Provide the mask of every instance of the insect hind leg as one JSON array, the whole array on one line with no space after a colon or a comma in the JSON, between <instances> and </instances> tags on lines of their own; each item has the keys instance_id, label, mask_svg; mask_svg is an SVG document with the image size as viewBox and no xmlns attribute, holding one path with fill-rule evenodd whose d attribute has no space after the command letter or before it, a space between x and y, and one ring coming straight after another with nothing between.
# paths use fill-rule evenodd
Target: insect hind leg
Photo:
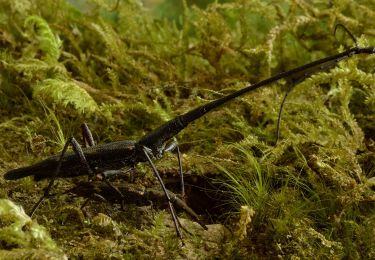
<instances>
[{"instance_id":1,"label":"insect hind leg","mask_svg":"<svg viewBox=\"0 0 375 260\"><path fill-rule=\"evenodd\" d=\"M39 207L45 198L51 196L50 192L54 183L60 172L62 164L63 159L69 145L73 146L73 151L76 153L80 160L87 170L89 175L93 175L93 173L94 173L86 159L82 149L81 147L74 137L70 137L67 142L66 142L62 151L59 158L55 172L54 172L48 185L44 190L43 194L36 204L35 204L30 213L30 217L32 217L35 212Z\"/></svg>"},{"instance_id":2,"label":"insect hind leg","mask_svg":"<svg viewBox=\"0 0 375 260\"><path fill-rule=\"evenodd\" d=\"M83 123L81 126L82 135L85 146L86 147L91 147L96 145L91 131L86 123Z\"/></svg>"}]
</instances>

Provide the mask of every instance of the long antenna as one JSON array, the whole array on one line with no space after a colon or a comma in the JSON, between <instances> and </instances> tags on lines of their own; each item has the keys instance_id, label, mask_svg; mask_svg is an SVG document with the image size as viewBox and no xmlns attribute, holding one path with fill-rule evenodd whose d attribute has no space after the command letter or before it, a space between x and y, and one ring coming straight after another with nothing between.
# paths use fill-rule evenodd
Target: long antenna
<instances>
[{"instance_id":1,"label":"long antenna","mask_svg":"<svg viewBox=\"0 0 375 260\"><path fill-rule=\"evenodd\" d=\"M153 150L158 149L168 140L174 136L187 126L190 123L201 117L210 111L235 98L257 89L275 82L281 79L286 78L301 73L303 78L327 67L327 63L330 66L339 62L339 61L347 59L354 55L361 54L375 54L375 47L368 47L364 48L354 47L343 52L324 58L318 60L276 75L264 80L244 88L233 93L208 103L194 109L167 122L155 130L149 133L142 138L140 140L137 145L145 146Z\"/></svg>"},{"instance_id":2,"label":"long antenna","mask_svg":"<svg viewBox=\"0 0 375 260\"><path fill-rule=\"evenodd\" d=\"M284 106L285 103L287 98L290 93L298 83L302 81L316 71L313 71L308 74L306 73L301 77L297 77L297 80L293 82L286 92L281 103L278 115L278 117L276 129L276 136L275 145L276 145L280 137L280 131L281 119ZM333 34L336 36L337 29L340 27L348 34L353 41L355 45L355 47L358 47L357 41L353 34L343 25L344 24L339 23L335 25L335 26ZM340 60L333 60L329 63L325 63L324 65L321 65L320 70L327 69L336 65Z\"/></svg>"}]
</instances>

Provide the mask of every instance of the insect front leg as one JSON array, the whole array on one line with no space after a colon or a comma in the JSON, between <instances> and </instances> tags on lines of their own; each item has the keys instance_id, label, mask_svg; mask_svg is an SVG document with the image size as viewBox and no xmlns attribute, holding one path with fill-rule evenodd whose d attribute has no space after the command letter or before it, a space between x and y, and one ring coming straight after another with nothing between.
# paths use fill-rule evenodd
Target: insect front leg
<instances>
[{"instance_id":1,"label":"insect front leg","mask_svg":"<svg viewBox=\"0 0 375 260\"><path fill-rule=\"evenodd\" d=\"M184 181L183 172L182 168L181 155L177 141L170 142L172 143L167 144L164 150L164 152L167 152L172 151L176 149L177 153L178 162L179 166L180 182L181 188L181 195L183 199L185 198L185 194Z\"/></svg>"},{"instance_id":2,"label":"insect front leg","mask_svg":"<svg viewBox=\"0 0 375 260\"><path fill-rule=\"evenodd\" d=\"M50 196L50 191L54 183L60 172L62 164L63 159L69 145L72 145L73 149L73 150L79 158L82 164L87 170L89 175L93 175L93 171L90 166L86 159L81 147L74 137L70 137L67 142L66 142L62 151L59 158L55 172L54 172L48 185L44 191L44 193L37 203L35 204L30 213L30 217L32 217L35 212L42 202L46 197Z\"/></svg>"},{"instance_id":3,"label":"insect front leg","mask_svg":"<svg viewBox=\"0 0 375 260\"><path fill-rule=\"evenodd\" d=\"M179 222L175 213L171 199L167 190L156 168L149 155L149 149L143 146L143 152L147 159L162 188L164 193L167 200L170 211L176 230L176 232L178 236L181 240L184 245L182 234L181 231L179 227Z\"/></svg>"}]
</instances>

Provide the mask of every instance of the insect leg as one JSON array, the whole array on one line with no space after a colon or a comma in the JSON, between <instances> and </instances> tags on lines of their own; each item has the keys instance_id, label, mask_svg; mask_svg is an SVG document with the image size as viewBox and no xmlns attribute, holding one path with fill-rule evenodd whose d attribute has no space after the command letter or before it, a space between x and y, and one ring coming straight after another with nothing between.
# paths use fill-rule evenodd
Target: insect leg
<instances>
[{"instance_id":1,"label":"insect leg","mask_svg":"<svg viewBox=\"0 0 375 260\"><path fill-rule=\"evenodd\" d=\"M207 230L207 228L205 224L200 220L199 216L195 213L193 209L192 209L182 200L175 194L171 191L167 190L168 193L171 201L174 206L184 211L189 215L197 222L201 225L203 229ZM144 192L144 193L147 198L152 201L152 200L159 201L164 196L165 198L163 191L154 189L149 189Z\"/></svg>"},{"instance_id":2,"label":"insect leg","mask_svg":"<svg viewBox=\"0 0 375 260\"><path fill-rule=\"evenodd\" d=\"M108 202L109 204L109 201L104 198L104 197L99 194L95 193L93 193L90 195L91 196L87 198L80 208L82 211L83 209L86 205L87 205L90 200L94 200L95 199L100 200L104 202Z\"/></svg>"},{"instance_id":3,"label":"insect leg","mask_svg":"<svg viewBox=\"0 0 375 260\"><path fill-rule=\"evenodd\" d=\"M169 191L169 193L171 197L172 203L183 210L195 220L199 224L200 224L203 229L207 230L207 228L205 224L200 220L199 216L195 213L193 209L192 209L182 200L176 196L176 195Z\"/></svg>"},{"instance_id":4,"label":"insect leg","mask_svg":"<svg viewBox=\"0 0 375 260\"><path fill-rule=\"evenodd\" d=\"M108 177L114 175L116 175L124 172L120 170L110 170L102 173L102 175L106 184L110 187L119 195L120 195L122 201L121 205L121 209L124 210L124 197L122 193L114 186L109 182ZM82 134L84 142L86 147L90 147L95 146L95 142L90 129L89 128L86 123L83 123L81 126ZM129 170L125 171L128 172Z\"/></svg>"},{"instance_id":5,"label":"insect leg","mask_svg":"<svg viewBox=\"0 0 375 260\"><path fill-rule=\"evenodd\" d=\"M35 212L42 202L46 197L50 196L50 191L54 183L60 172L62 164L63 159L69 145L72 145L74 152L79 156L80 160L85 167L87 168L89 175L93 175L93 172L86 159L83 152L81 147L74 137L70 137L67 142L66 142L62 151L60 155L58 163L55 171L51 178L51 179L47 187L44 191L43 195L36 204L35 204L30 213L30 217L32 217Z\"/></svg>"},{"instance_id":6,"label":"insect leg","mask_svg":"<svg viewBox=\"0 0 375 260\"><path fill-rule=\"evenodd\" d=\"M119 189L112 184L108 179L105 174L105 171L103 174L105 183L121 197L121 210L125 211L124 210L125 198L124 196Z\"/></svg>"},{"instance_id":7,"label":"insect leg","mask_svg":"<svg viewBox=\"0 0 375 260\"><path fill-rule=\"evenodd\" d=\"M87 147L95 146L95 142L93 138L92 134L89 128L86 123L83 123L81 126L82 133L83 139L86 148Z\"/></svg>"},{"instance_id":8,"label":"insect leg","mask_svg":"<svg viewBox=\"0 0 375 260\"><path fill-rule=\"evenodd\" d=\"M70 140L70 142L72 146L73 150L79 158L84 167L87 169L89 177L94 175L94 171L91 168L83 152L82 148L73 136Z\"/></svg>"},{"instance_id":9,"label":"insect leg","mask_svg":"<svg viewBox=\"0 0 375 260\"><path fill-rule=\"evenodd\" d=\"M53 175L52 176L50 181L48 185L44 191L44 193L43 195L36 204L35 204L30 213L30 217L32 217L34 213L40 205L44 199L45 197L49 196L49 193L52 187L57 176L60 171L62 163L62 159L67 149L70 142L73 137L71 137L65 144L60 156L57 167Z\"/></svg>"},{"instance_id":10,"label":"insect leg","mask_svg":"<svg viewBox=\"0 0 375 260\"><path fill-rule=\"evenodd\" d=\"M174 211L170 196L169 195L167 190L157 170L149 155L147 150L146 147L143 147L143 151L155 174L162 188L166 198L168 202L168 204L176 230L176 232L178 236L181 240L183 244L184 244L181 231L179 227L178 221Z\"/></svg>"},{"instance_id":11,"label":"insect leg","mask_svg":"<svg viewBox=\"0 0 375 260\"><path fill-rule=\"evenodd\" d=\"M181 155L177 141L174 141L172 142L166 146L164 152L174 151L172 150L176 149L177 151L177 155L179 167L180 180L181 188L181 195L183 199L185 198L185 194L184 181L183 172L182 168Z\"/></svg>"},{"instance_id":12,"label":"insect leg","mask_svg":"<svg viewBox=\"0 0 375 260\"><path fill-rule=\"evenodd\" d=\"M125 198L125 197L120 190L111 183L108 179L110 177L117 175L126 173L130 172L135 169L133 168L129 168L124 171L122 170L110 170L104 171L101 175L103 178L106 184L113 190L121 197L121 209L124 210Z\"/></svg>"}]
</instances>

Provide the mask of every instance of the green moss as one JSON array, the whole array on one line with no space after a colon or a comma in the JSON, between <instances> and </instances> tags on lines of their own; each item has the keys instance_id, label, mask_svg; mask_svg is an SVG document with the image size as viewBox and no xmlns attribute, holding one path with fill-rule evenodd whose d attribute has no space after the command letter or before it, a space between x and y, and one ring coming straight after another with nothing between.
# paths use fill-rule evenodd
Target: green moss
<instances>
[{"instance_id":1,"label":"green moss","mask_svg":"<svg viewBox=\"0 0 375 260\"><path fill-rule=\"evenodd\" d=\"M332 33L335 23L341 22L357 37L359 46L375 46L374 27L375 15L373 1L254 1L187 1L170 12L171 0L146 9L139 1L118 1L2 0L0 6L0 168L2 173L14 168L31 164L59 151L69 135L80 136L80 123L87 122L99 143L121 140L136 140L162 123L197 106L280 72L341 51L353 44L344 31L338 31L337 39ZM186 237L188 250L181 250L166 212L153 213L146 209L147 221L141 224L138 209L130 206L125 213L97 202L88 206L89 216L83 216L79 210L82 199L73 200L70 195L57 196L42 204L36 218L50 231L56 243L44 234L40 240L34 239L30 227L36 224L28 219L17 223L30 229L4 238L5 249L0 252L0 258L43 256L60 257L59 247L70 257L96 258L197 257L193 252L199 252L210 258L217 256L227 257L346 258L374 258L374 162L375 102L374 55L357 55L335 67L308 77L295 86L286 102L281 124L281 135L278 144L274 145L279 105L286 89L291 87L291 80L287 79L237 99L194 123L178 135L184 168L193 176L214 176L227 193L218 204L231 204L226 213L228 225L241 230L241 238L228 236L213 241L191 223L186 223L194 234ZM41 194L46 183L35 184L31 179L9 182L0 179L1 197L9 197L29 210ZM175 156L167 155L157 165L161 171L175 180L177 165ZM135 182L149 185L156 183L147 165L139 165ZM242 205L255 211L250 221L236 220ZM62 193L74 184L72 180L62 180L53 192ZM4 229L14 222L4 220Z\"/></svg>"},{"instance_id":2,"label":"green moss","mask_svg":"<svg viewBox=\"0 0 375 260\"><path fill-rule=\"evenodd\" d=\"M51 238L46 229L30 219L25 213L22 208L10 201L5 199L0 199L0 215L1 221L0 238L1 244L0 257L5 258L19 259L20 258L27 258L32 256L39 258L47 256L56 259L66 259L62 252Z\"/></svg>"}]
</instances>

